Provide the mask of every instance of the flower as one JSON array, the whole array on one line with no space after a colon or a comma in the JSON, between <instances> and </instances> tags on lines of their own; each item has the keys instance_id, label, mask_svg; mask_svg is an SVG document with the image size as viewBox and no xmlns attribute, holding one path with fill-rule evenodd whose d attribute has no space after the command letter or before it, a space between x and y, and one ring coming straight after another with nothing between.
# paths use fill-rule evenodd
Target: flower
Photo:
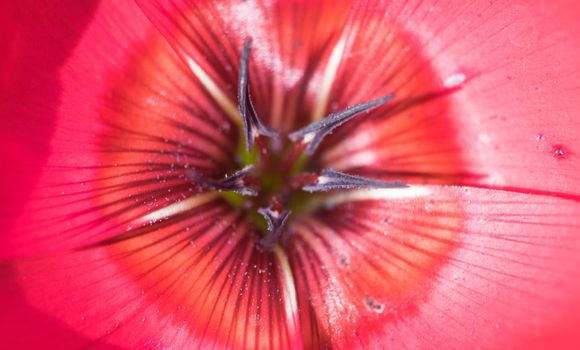
<instances>
[{"instance_id":1,"label":"flower","mask_svg":"<svg viewBox=\"0 0 580 350\"><path fill-rule=\"evenodd\" d=\"M578 125L578 5L572 2L450 1L152 1L124 2L103 0L78 2L21 1L2 4L0 70L2 157L1 217L2 344L11 348L308 348L573 348L579 344L580 283L575 280L580 268Z\"/></svg>"}]
</instances>

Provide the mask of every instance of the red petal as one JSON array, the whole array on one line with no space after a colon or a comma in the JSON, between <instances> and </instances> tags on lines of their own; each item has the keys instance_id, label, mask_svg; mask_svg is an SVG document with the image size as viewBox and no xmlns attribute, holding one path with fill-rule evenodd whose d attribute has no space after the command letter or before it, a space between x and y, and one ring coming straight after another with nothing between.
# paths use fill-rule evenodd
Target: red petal
<instances>
[{"instance_id":1,"label":"red petal","mask_svg":"<svg viewBox=\"0 0 580 350\"><path fill-rule=\"evenodd\" d=\"M350 0L313 2L302 0L257 3L253 2L225 1L217 3L181 0L169 1L137 1L185 62L194 62L194 66L202 71L198 76L207 74L209 90L214 83L228 102L228 110L235 99L239 64L244 38L253 37L253 48L250 60L250 81L253 99L259 114L271 126L286 131L295 129L297 118L300 125L305 123L314 103L315 93L306 91L310 82L326 65L332 48L343 25L349 9Z\"/></svg>"},{"instance_id":2,"label":"red petal","mask_svg":"<svg viewBox=\"0 0 580 350\"><path fill-rule=\"evenodd\" d=\"M320 344L382 346L375 341L410 342L407 346L525 347L542 346L552 340L571 347L578 324L578 285L572 277L578 274L578 204L564 199L473 190L471 195L447 189L435 194L433 203L409 201L395 212L404 223L422 220L428 224L461 222L462 230L440 229L435 234L448 234L439 242L424 236L400 248L404 257L423 246L448 258L440 260L413 255L422 268L405 267L414 278L423 279L433 292L424 294L418 286L408 298L391 283L408 287L402 274L389 281L368 278L373 269L358 276L336 275L340 282L329 281L327 271L342 272L329 264L323 247L303 239L304 231L293 242L295 268L300 297L306 346ZM170 96L183 100L176 87L191 88L199 113L230 124L196 79L172 84L150 72L158 62L172 70L184 69L167 48L151 60L143 57L148 45L164 46L131 2L103 2L69 58L90 11L69 4L9 3L21 10L1 12L2 35L8 33L9 50L0 53L2 110L13 117L1 126L3 145L23 145L22 152L1 158L8 161L27 159L22 166L8 168L29 171L30 179L3 173L23 200L26 188L34 180L53 128L49 164L40 178L40 189L17 224L18 233L0 244L2 257L74 246L119 234L125 219L146 214L179 199L175 192L156 205L131 207L130 201L113 202L114 196L105 196L107 218L91 200L91 190L128 182L121 178L134 176L130 181L153 180L141 174L115 169L114 163L145 159L118 150L125 144L117 139L136 136L129 130L113 130L103 123L130 114L134 119L123 120L120 125L144 129L154 136L156 124L143 119L138 109L152 96L154 104L167 102L135 81L144 77L158 88L169 88ZM416 160L406 170L427 169L480 172L489 177L476 184L513 186L578 194L576 154L578 92L576 88L578 42L568 34L578 32L577 4L565 1L511 5L511 1L424 3L396 2L388 13L416 32L422 52L433 59L433 74L442 78L458 73L480 73L444 106L442 116L454 116L454 131L464 136L448 141L449 129L435 128L439 143L413 143L428 135L428 128L421 128L399 152L432 150L449 153ZM201 342L199 320L191 320L190 311L200 305L187 305L182 312L177 301L188 287L198 290L193 279L180 278L184 289L139 297L134 271L142 273L149 295L167 285L167 270L152 268L156 261L109 255L109 248L97 248L68 256L20 262L10 284L22 284L31 303L64 319L64 326L31 311L10 291L8 297L38 322L10 335L27 342L31 329L47 329L47 336L72 337L70 345L88 340L73 336L66 323L91 339L104 335L102 342L145 346L182 344L190 337ZM292 100L305 84L305 74L290 80L291 73L305 71L305 60L315 51L318 76L336 44L334 25L317 38L295 59L289 42L274 57L283 62L283 68L268 64L269 42L256 47L254 73L262 70L282 74L253 73L253 88L260 90L271 77L273 87L253 94L261 101L276 101L276 87L290 86ZM248 232L238 250L249 251L245 264L252 259L278 277L259 286L242 296L243 304L257 311L253 298L283 287L279 273L284 270L278 257L253 250L257 235ZM258 337L271 341L290 345L297 327L290 323L269 323L272 335L265 336L257 323L231 336L231 343L253 345ZM404 305L387 315L381 297L354 291L349 281L385 292L389 302ZM343 313L360 326L345 324L333 310L341 310L334 297L340 290L356 307ZM181 272L174 265L204 254L226 254L211 246L208 253L189 251L175 261L163 264L165 269ZM168 188L156 181L148 187L121 188L117 198ZM202 169L217 174L222 167L218 143ZM326 225L355 242L361 241L335 219L335 213L326 217ZM282 117L278 110L293 112L291 101L261 107L263 114ZM421 207L445 201L450 217L434 217ZM112 157L95 155L96 140L118 149ZM400 240L417 238L423 227L408 224ZM147 327L132 319L117 323L118 319L137 312L146 316ZM365 242L370 253L386 242L378 235ZM172 240L159 246L158 260L171 253ZM270 300L266 308L282 320L281 306ZM238 259L230 263L248 271L248 281L257 274ZM310 110L317 95L309 91L303 104ZM185 115L169 102L170 114L181 120ZM95 312L85 325L78 320L86 310ZM153 148L160 141L150 138L137 146ZM224 132L206 130L213 138L227 139ZM345 13L338 9L335 22L340 29ZM226 234L215 228L214 237L223 244ZM344 212L345 221L360 223L348 216L360 203ZM222 297L223 310L233 310L228 297ZM192 118L193 129L203 128L199 119ZM177 329L183 319L190 321L186 330ZM371 259L347 263L370 266ZM364 306L373 317L359 318ZM104 163L112 172L94 170ZM344 251L359 249L358 245L344 245ZM163 135L171 129L169 125L159 125ZM121 243L123 253L136 247ZM291 299L291 287L280 294ZM305 19L317 16L314 6ZM374 255L392 253L393 246ZM378 208L394 210L390 202ZM388 270L388 266L371 266L376 270ZM102 179L88 186L84 180ZM459 239L449 244L449 233ZM225 274L214 281L229 281ZM321 301L322 287L328 298ZM187 137L176 132L177 141ZM16 12L15 20L4 20ZM54 166L71 166L57 171ZM138 65L126 67L134 59ZM449 151L447 145L460 146ZM351 337L353 328L359 338Z\"/></svg>"},{"instance_id":3,"label":"red petal","mask_svg":"<svg viewBox=\"0 0 580 350\"><path fill-rule=\"evenodd\" d=\"M489 190L448 187L429 187L429 193L415 198L346 202L314 218L304 219L294 225L289 251L297 285L299 307L306 348L382 348L386 346L397 348L541 348L553 342L562 346L580 345L580 338L575 330L580 324L577 315L580 305L580 284L575 277L580 271L580 259L577 253L580 246L580 202L550 197Z\"/></svg>"},{"instance_id":4,"label":"red petal","mask_svg":"<svg viewBox=\"0 0 580 350\"><path fill-rule=\"evenodd\" d=\"M399 101L422 92L436 92L442 87L465 80L460 90L448 96L392 116L391 105L374 111L375 120L359 127L357 133L337 133L333 149L325 158L328 166L352 172L406 178L410 181L422 181L420 175L442 178L448 183L465 183L580 195L577 176L580 170L576 147L580 128L577 116L580 104L578 85L579 66L573 58L579 55L580 42L578 38L580 6L573 1L545 2L476 1L418 2L397 1L358 6L347 25L355 29L351 34L331 94L331 101L339 108L394 91Z\"/></svg>"},{"instance_id":5,"label":"red petal","mask_svg":"<svg viewBox=\"0 0 580 350\"><path fill-rule=\"evenodd\" d=\"M472 83L466 84L465 90L453 97L454 108L452 113L457 116L457 126L462 135L460 140L464 156L471 161L469 167L487 175L484 184L579 195L580 191L578 184L580 169L580 162L576 154L580 127L579 120L575 116L580 110L580 97L577 77L580 73L580 67L574 58L580 54L580 40L576 34L580 32L580 25L577 20L580 10L579 3L570 1L531 3L520 5L506 2L504 10L498 7L486 8L484 17L476 23L477 12L472 12L465 20L473 19L475 23L460 30L452 27L447 30L458 32L453 36L474 32L453 44L452 37L446 38L441 46L434 46L432 50L443 50L438 64L445 77L459 66L481 74ZM443 62L457 61L451 67ZM561 158L558 154L559 150L565 153Z\"/></svg>"},{"instance_id":6,"label":"red petal","mask_svg":"<svg viewBox=\"0 0 580 350\"><path fill-rule=\"evenodd\" d=\"M101 247L94 247L67 254L21 261L15 264L16 275L13 281L19 284L31 305L55 317L90 340L129 348L170 347L183 348L212 345L218 348L267 348L288 349L300 347L295 311L295 291L286 284L287 263L281 254L262 252L257 243L259 235L249 229L248 225L228 207L214 202L163 221L130 229L126 233L137 237L108 243ZM15 334L17 340L23 334Z\"/></svg>"},{"instance_id":7,"label":"red petal","mask_svg":"<svg viewBox=\"0 0 580 350\"><path fill-rule=\"evenodd\" d=\"M2 238L6 241L0 249L0 256L21 256L48 250L55 251L105 238L109 230L162 207L189 197L196 192L189 174L194 171L222 177L231 163L235 137L231 122L190 77L186 68L135 5L119 6L104 1L80 42L65 65L60 68L60 93L62 101L57 107L46 107L43 95L35 95L30 105L40 104L42 109L29 108L26 114L16 112L14 120L25 130L34 130L34 124L42 122L42 112L55 110L50 120L52 129L47 163L40 175L33 197L22 210L10 208L13 215L19 214L16 231ZM24 199L22 186L14 186L18 201ZM40 55L30 47L21 54ZM27 143L26 135L17 137ZM30 34L32 42L38 33ZM35 168L40 162L33 158ZM63 24L53 24L60 29Z\"/></svg>"},{"instance_id":8,"label":"red petal","mask_svg":"<svg viewBox=\"0 0 580 350\"><path fill-rule=\"evenodd\" d=\"M423 181L452 182L477 175L466 170L460 147L455 138L458 132L453 123L453 115L449 113L449 107L445 97L449 92L442 84L422 51L422 47L416 44L415 34L404 29L396 16L400 14L401 8L384 4L385 9L377 9L372 6L357 6L352 12L342 38L347 44L330 93L330 110L339 110L354 104L391 94L395 94L395 100L370 112L338 130L330 141L323 156L325 167L333 168L375 177L392 177L412 182ZM388 14L387 19L383 15L384 11Z\"/></svg>"},{"instance_id":9,"label":"red petal","mask_svg":"<svg viewBox=\"0 0 580 350\"><path fill-rule=\"evenodd\" d=\"M29 191L38 176L38 172L47 153L47 148L55 117L54 111L59 102L59 69L70 53L81 35L94 9L95 1L87 1L81 5L75 2L63 6L36 1L0 2L0 89L0 159L1 168L0 177L0 192L4 199L0 204L0 247L5 236L8 227L12 225L14 217L26 199ZM64 17L67 25L63 26Z\"/></svg>"}]
</instances>

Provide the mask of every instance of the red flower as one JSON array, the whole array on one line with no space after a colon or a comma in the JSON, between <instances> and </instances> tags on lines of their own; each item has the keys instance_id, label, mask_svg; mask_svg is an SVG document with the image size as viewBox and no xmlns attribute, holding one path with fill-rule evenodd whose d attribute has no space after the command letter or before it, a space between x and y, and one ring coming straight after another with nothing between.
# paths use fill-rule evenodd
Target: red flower
<instances>
[{"instance_id":1,"label":"red flower","mask_svg":"<svg viewBox=\"0 0 580 350\"><path fill-rule=\"evenodd\" d=\"M578 153L580 53L580 6L572 1L330 1L137 1L23 1L4 2L0 9L1 189L0 344L6 348L258 348L271 349L368 348L578 348L580 319L580 197Z\"/></svg>"}]
</instances>

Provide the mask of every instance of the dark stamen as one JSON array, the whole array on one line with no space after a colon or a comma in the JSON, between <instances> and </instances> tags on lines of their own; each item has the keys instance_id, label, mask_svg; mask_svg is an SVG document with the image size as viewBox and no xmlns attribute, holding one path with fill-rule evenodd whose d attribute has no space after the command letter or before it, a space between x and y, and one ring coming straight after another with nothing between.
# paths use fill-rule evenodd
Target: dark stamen
<instances>
[{"instance_id":1,"label":"dark stamen","mask_svg":"<svg viewBox=\"0 0 580 350\"><path fill-rule=\"evenodd\" d=\"M235 192L244 196L257 196L258 192L245 184L244 178L248 176L255 166L249 165L229 176L226 175L225 178L217 180L203 177L195 173L190 174L190 178L196 182L201 187L206 190L211 190Z\"/></svg>"},{"instance_id":2,"label":"dark stamen","mask_svg":"<svg viewBox=\"0 0 580 350\"><path fill-rule=\"evenodd\" d=\"M275 138L279 137L277 132L261 123L251 99L249 86L248 67L252 40L249 38L245 40L240 66L238 85L238 108L243 120L246 145L248 152L252 150L255 139L260 135Z\"/></svg>"},{"instance_id":3,"label":"dark stamen","mask_svg":"<svg viewBox=\"0 0 580 350\"><path fill-rule=\"evenodd\" d=\"M314 192L326 192L334 190L347 189L366 189L389 188L404 188L409 186L404 183L399 181L389 182L362 177L343 173L329 169L325 169L317 179L316 183L310 184L302 187L303 190L311 193Z\"/></svg>"},{"instance_id":4,"label":"dark stamen","mask_svg":"<svg viewBox=\"0 0 580 350\"><path fill-rule=\"evenodd\" d=\"M271 250L274 246L274 244L280 240L283 242L286 240L287 236L284 232L284 227L291 212L288 210L279 211L272 209L272 206L267 208L259 208L258 213L264 217L267 222L268 228L268 232L266 236L260 240L260 244L266 249Z\"/></svg>"},{"instance_id":5,"label":"dark stamen","mask_svg":"<svg viewBox=\"0 0 580 350\"><path fill-rule=\"evenodd\" d=\"M331 133L337 127L352 119L361 113L369 110L375 107L386 103L390 101L395 97L391 94L381 98L367 102L358 104L336 113L331 114L322 119L311 124L299 130L289 134L289 138L295 142L302 138L304 143L308 145L305 151L305 154L312 155L320 143L326 135Z\"/></svg>"}]
</instances>

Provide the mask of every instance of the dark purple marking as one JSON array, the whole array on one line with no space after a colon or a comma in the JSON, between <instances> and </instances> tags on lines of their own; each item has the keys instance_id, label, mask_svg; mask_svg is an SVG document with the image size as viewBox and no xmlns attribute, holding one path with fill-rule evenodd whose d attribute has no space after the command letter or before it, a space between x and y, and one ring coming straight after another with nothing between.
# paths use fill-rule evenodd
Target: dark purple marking
<instances>
[{"instance_id":1,"label":"dark purple marking","mask_svg":"<svg viewBox=\"0 0 580 350\"><path fill-rule=\"evenodd\" d=\"M252 40L249 38L245 40L240 66L238 85L238 109L243 119L245 140L246 140L246 147L248 152L252 150L254 144L255 138L261 135L275 139L279 137L278 133L274 130L262 124L258 116L251 99L249 85L249 71L248 66L251 49Z\"/></svg>"},{"instance_id":2,"label":"dark purple marking","mask_svg":"<svg viewBox=\"0 0 580 350\"><path fill-rule=\"evenodd\" d=\"M378 106L386 103L394 99L394 95L392 94L371 101L358 104L336 113L331 114L322 119L312 123L305 127L288 135L290 139L295 142L302 138L305 138L308 134L313 134L310 139L305 143L309 144L306 148L305 153L309 155L313 154L318 146L326 135L331 134L334 129L345 123L364 112L368 111Z\"/></svg>"},{"instance_id":3,"label":"dark purple marking","mask_svg":"<svg viewBox=\"0 0 580 350\"><path fill-rule=\"evenodd\" d=\"M302 188L303 190L311 193L314 192L326 192L334 190L363 189L392 188L404 188L409 186L403 182L397 181L389 182L362 177L343 173L329 169L325 169L317 179L318 182L307 185Z\"/></svg>"}]
</instances>

